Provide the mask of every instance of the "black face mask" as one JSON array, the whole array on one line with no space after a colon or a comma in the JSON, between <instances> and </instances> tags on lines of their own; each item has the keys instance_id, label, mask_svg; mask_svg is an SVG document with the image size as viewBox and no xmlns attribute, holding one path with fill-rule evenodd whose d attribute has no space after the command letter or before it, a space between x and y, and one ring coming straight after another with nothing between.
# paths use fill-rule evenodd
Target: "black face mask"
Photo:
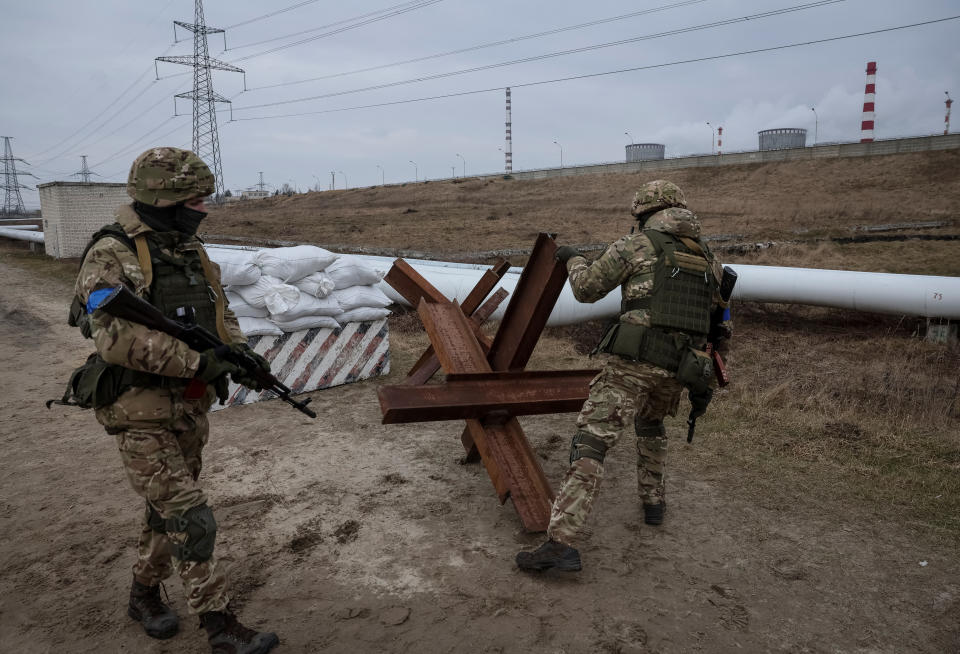
<instances>
[{"instance_id":1,"label":"black face mask","mask_svg":"<svg viewBox=\"0 0 960 654\"><path fill-rule=\"evenodd\" d=\"M166 232L175 231L187 235L195 235L201 221L206 217L207 213L188 208L183 204L160 208L138 202L134 202L134 209L143 222L152 229L159 232Z\"/></svg>"}]
</instances>

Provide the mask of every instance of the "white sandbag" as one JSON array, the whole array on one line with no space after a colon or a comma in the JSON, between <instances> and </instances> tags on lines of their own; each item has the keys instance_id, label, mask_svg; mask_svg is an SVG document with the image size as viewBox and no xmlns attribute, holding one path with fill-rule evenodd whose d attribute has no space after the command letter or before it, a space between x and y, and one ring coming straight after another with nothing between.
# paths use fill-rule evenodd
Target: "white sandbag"
<instances>
[{"instance_id":1,"label":"white sandbag","mask_svg":"<svg viewBox=\"0 0 960 654\"><path fill-rule=\"evenodd\" d=\"M334 281L324 272L320 271L311 274L303 278L291 283L298 287L302 292L320 298L327 297L334 289Z\"/></svg>"},{"instance_id":2,"label":"white sandbag","mask_svg":"<svg viewBox=\"0 0 960 654\"><path fill-rule=\"evenodd\" d=\"M289 310L295 306L300 298L301 294L299 289L291 285L283 283L280 279L271 276L263 275L255 284L241 286L231 286L230 291L236 293L248 304L254 307L261 308L266 307L271 314L279 314Z\"/></svg>"},{"instance_id":3,"label":"white sandbag","mask_svg":"<svg viewBox=\"0 0 960 654\"><path fill-rule=\"evenodd\" d=\"M333 317L327 316L318 316L304 316L291 321L274 321L275 325L285 332L291 332L309 329L320 328L336 329L340 328L340 324Z\"/></svg>"},{"instance_id":4,"label":"white sandbag","mask_svg":"<svg viewBox=\"0 0 960 654\"><path fill-rule=\"evenodd\" d=\"M291 247L273 248L260 250L256 256L256 262L261 268L264 275L269 275L280 279L285 282L296 281L316 272L326 269L339 255L319 247L310 245L300 245Z\"/></svg>"},{"instance_id":5,"label":"white sandbag","mask_svg":"<svg viewBox=\"0 0 960 654\"><path fill-rule=\"evenodd\" d=\"M351 255L341 255L323 271L334 281L335 289L342 289L352 286L376 284L383 278L384 274L376 270L363 260Z\"/></svg>"},{"instance_id":6,"label":"white sandbag","mask_svg":"<svg viewBox=\"0 0 960 654\"><path fill-rule=\"evenodd\" d=\"M352 287L336 290L331 295L340 305L343 311L349 311L361 307L385 308L393 302L380 289L375 286L352 286Z\"/></svg>"},{"instance_id":7,"label":"white sandbag","mask_svg":"<svg viewBox=\"0 0 960 654\"><path fill-rule=\"evenodd\" d=\"M336 315L335 317L337 321L343 325L352 322L372 321L381 319L390 315L390 310L383 308L365 307L361 307Z\"/></svg>"},{"instance_id":8,"label":"white sandbag","mask_svg":"<svg viewBox=\"0 0 960 654\"><path fill-rule=\"evenodd\" d=\"M267 318L269 314L268 310L264 307L258 308L251 305L244 301L242 297L236 293L229 290L225 290L225 294L229 309L238 317L248 317Z\"/></svg>"},{"instance_id":9,"label":"white sandbag","mask_svg":"<svg viewBox=\"0 0 960 654\"><path fill-rule=\"evenodd\" d=\"M283 330L266 318L246 317L238 317L238 323L243 334L249 338L254 336L265 335L270 335L279 336L283 334Z\"/></svg>"},{"instance_id":10,"label":"white sandbag","mask_svg":"<svg viewBox=\"0 0 960 654\"><path fill-rule=\"evenodd\" d=\"M301 292L297 303L285 311L281 312L271 312L271 317L274 321L287 322L306 316L333 316L343 311L337 301L333 297L319 298Z\"/></svg>"},{"instance_id":11,"label":"white sandbag","mask_svg":"<svg viewBox=\"0 0 960 654\"><path fill-rule=\"evenodd\" d=\"M207 248L207 253L211 261L217 263L220 268L222 285L247 285L255 283L261 276L261 270L255 260L256 251L219 248Z\"/></svg>"}]
</instances>

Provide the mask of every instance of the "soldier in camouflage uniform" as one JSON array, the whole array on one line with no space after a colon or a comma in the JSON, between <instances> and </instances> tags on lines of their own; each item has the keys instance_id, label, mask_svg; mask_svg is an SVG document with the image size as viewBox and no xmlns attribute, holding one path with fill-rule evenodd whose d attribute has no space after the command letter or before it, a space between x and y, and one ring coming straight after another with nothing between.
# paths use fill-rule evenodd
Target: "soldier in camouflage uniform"
<instances>
[{"instance_id":1,"label":"soldier in camouflage uniform","mask_svg":"<svg viewBox=\"0 0 960 654\"><path fill-rule=\"evenodd\" d=\"M197 352L170 336L96 310L97 303L106 290L121 284L178 320L177 307L192 306L198 322L235 349L251 352L235 317L222 298L218 267L209 261L195 232L205 213L204 198L214 192L215 182L210 170L193 152L162 146L143 153L131 166L127 191L134 201L116 211L116 223L95 234L85 253L77 280L71 318L96 344L97 357L92 357L79 384L90 390L97 420L114 436L129 482L145 502L128 612L153 638L169 638L178 631L178 617L160 598L159 583L176 571L184 583L189 611L199 615L214 653L263 654L279 642L275 635L246 629L229 610L226 573L214 554L216 523L199 480L202 450L208 439L207 411L216 397L225 398L228 374L237 382L257 388L256 381L231 363L219 359L213 351ZM267 370L270 364L255 355Z\"/></svg>"},{"instance_id":2,"label":"soldier in camouflage uniform","mask_svg":"<svg viewBox=\"0 0 960 654\"><path fill-rule=\"evenodd\" d=\"M581 570L581 563L577 545L603 476L603 461L607 450L617 444L625 430L633 426L637 435L638 465L638 491L647 525L661 525L665 511L664 484L667 440L662 418L676 415L684 383L679 379L680 361L688 349L705 350L710 314L721 301L718 290L722 270L701 239L699 218L687 208L681 189L669 182L660 180L645 184L636 195L631 208L641 230L616 240L591 264L569 245L558 248L556 258L565 262L574 296L581 302L595 302L620 285L623 302L619 321L606 333L597 348L604 367L591 383L589 395L576 421L577 431L571 445L570 466L552 508L547 541L533 552L519 552L515 562L523 570ZM704 412L712 390L691 388L691 401L699 415ZM729 337L730 321L723 324Z\"/></svg>"}]
</instances>

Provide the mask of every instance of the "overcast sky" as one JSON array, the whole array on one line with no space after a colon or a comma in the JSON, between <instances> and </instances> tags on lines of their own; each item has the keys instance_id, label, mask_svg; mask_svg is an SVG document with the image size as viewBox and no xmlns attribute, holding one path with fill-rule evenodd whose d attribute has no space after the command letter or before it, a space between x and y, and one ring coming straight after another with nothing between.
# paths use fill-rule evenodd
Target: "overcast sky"
<instances>
[{"instance_id":1,"label":"overcast sky","mask_svg":"<svg viewBox=\"0 0 960 654\"><path fill-rule=\"evenodd\" d=\"M338 188L429 178L496 172L504 168L504 87L512 86L514 170L559 166L561 151L564 165L623 160L625 144L631 141L665 143L667 156L712 152L715 126L723 126L723 151L757 149L757 130L781 127L807 128L807 142L858 141L867 61L877 61L876 138L942 133L947 89L960 98L960 20L765 52L665 65L878 30L960 15L958 0L845 0L827 4L798 0L593 0L589 3L542 0L431 0L402 3L398 0L302 1L205 0L206 25L226 29L227 51L221 34L209 35L211 56L246 70L246 91L241 73L215 71L214 90L234 102L217 106L224 184L232 190L253 187L261 170L268 185L329 188L333 170ZM40 181L75 180L85 154L97 180L124 182L133 157L155 144L191 147L191 101L179 99L175 118L173 95L192 89L190 68L166 62L154 69L155 56L192 55L191 35L180 27L174 44L173 20L193 23L193 1L37 0L5 7L0 135L11 136L15 156L24 158ZM583 48L589 50L422 81L406 81ZM806 5L818 6L722 25L711 24ZM606 47L595 46L678 30L685 31ZM36 190L24 190L27 208L40 206ZM442 56L436 55L506 40L513 42ZM572 29L562 29L644 11L648 13ZM397 104L388 103L476 91L459 96ZM592 75L642 66L646 69L596 76ZM540 84L533 83L586 75L580 79Z\"/></svg>"}]
</instances>

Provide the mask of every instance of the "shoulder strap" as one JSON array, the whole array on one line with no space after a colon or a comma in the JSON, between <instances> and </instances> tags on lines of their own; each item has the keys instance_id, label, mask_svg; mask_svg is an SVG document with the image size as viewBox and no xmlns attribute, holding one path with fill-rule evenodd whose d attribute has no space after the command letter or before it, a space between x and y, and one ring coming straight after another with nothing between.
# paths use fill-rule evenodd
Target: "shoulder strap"
<instances>
[{"instance_id":1,"label":"shoulder strap","mask_svg":"<svg viewBox=\"0 0 960 654\"><path fill-rule=\"evenodd\" d=\"M145 234L140 233L134 239L135 248L139 264L143 273L146 287L149 288L152 283L152 261Z\"/></svg>"},{"instance_id":2,"label":"shoulder strap","mask_svg":"<svg viewBox=\"0 0 960 654\"><path fill-rule=\"evenodd\" d=\"M224 322L225 302L224 293L218 278L214 273L212 265L206 252L204 247L201 242L198 247L198 252L206 279L214 291L215 297L216 323L218 334L223 342L228 343L233 342L227 330Z\"/></svg>"},{"instance_id":3,"label":"shoulder strap","mask_svg":"<svg viewBox=\"0 0 960 654\"><path fill-rule=\"evenodd\" d=\"M112 223L102 227L92 235L83 252L80 259L80 265L82 266L84 260L89 251L98 241L108 237L113 237L127 245L130 249L134 249L133 243L122 227L119 223Z\"/></svg>"}]
</instances>

